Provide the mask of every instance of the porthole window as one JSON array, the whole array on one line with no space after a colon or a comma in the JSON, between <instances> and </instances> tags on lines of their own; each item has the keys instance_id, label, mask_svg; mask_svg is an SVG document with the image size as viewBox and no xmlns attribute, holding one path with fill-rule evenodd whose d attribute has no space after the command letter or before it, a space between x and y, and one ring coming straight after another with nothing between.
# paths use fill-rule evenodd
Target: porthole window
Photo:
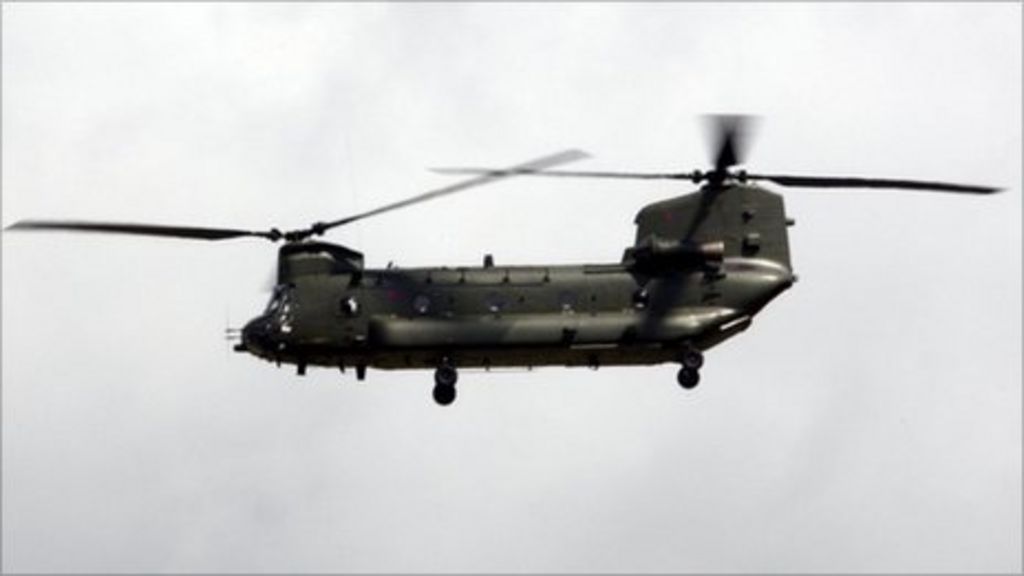
<instances>
[{"instance_id":1,"label":"porthole window","mask_svg":"<svg viewBox=\"0 0 1024 576\"><path fill-rule=\"evenodd\" d=\"M558 305L561 312L568 314L575 312L577 301L577 296L573 291L563 290L558 294Z\"/></svg>"},{"instance_id":2,"label":"porthole window","mask_svg":"<svg viewBox=\"0 0 1024 576\"><path fill-rule=\"evenodd\" d=\"M486 305L489 312L493 314L499 314L506 308L506 299L501 293L493 292L486 297Z\"/></svg>"},{"instance_id":3,"label":"porthole window","mask_svg":"<svg viewBox=\"0 0 1024 576\"><path fill-rule=\"evenodd\" d=\"M341 300L341 311L346 315L350 317L358 316L360 309L360 305L354 296L349 296Z\"/></svg>"},{"instance_id":4,"label":"porthole window","mask_svg":"<svg viewBox=\"0 0 1024 576\"><path fill-rule=\"evenodd\" d=\"M429 313L431 304L430 298L424 294L419 294L413 300L413 309L417 314L424 315Z\"/></svg>"},{"instance_id":5,"label":"porthole window","mask_svg":"<svg viewBox=\"0 0 1024 576\"><path fill-rule=\"evenodd\" d=\"M638 310L643 310L647 308L649 304L650 296L647 290L643 288L640 288L633 293L632 300L634 308Z\"/></svg>"}]
</instances>

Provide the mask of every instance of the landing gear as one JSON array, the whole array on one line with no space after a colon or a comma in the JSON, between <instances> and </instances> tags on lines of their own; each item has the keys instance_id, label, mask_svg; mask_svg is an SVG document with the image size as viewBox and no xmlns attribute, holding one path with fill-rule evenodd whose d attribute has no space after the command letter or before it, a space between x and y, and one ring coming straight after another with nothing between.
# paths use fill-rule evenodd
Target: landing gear
<instances>
[{"instance_id":1,"label":"landing gear","mask_svg":"<svg viewBox=\"0 0 1024 576\"><path fill-rule=\"evenodd\" d=\"M434 375L435 385L433 392L433 398L440 406L447 406L454 402L456 395L456 390L455 385L458 379L458 374L456 369L446 358L436 370Z\"/></svg>"},{"instance_id":2,"label":"landing gear","mask_svg":"<svg viewBox=\"0 0 1024 576\"><path fill-rule=\"evenodd\" d=\"M447 406L453 403L456 398L457 393L454 385L435 385L432 395L434 400L438 405Z\"/></svg>"},{"instance_id":3,"label":"landing gear","mask_svg":"<svg viewBox=\"0 0 1024 576\"><path fill-rule=\"evenodd\" d=\"M679 370L677 376L677 380L680 386L686 389L691 389L697 386L700 380L700 375L698 370L690 368L684 367Z\"/></svg>"},{"instance_id":4,"label":"landing gear","mask_svg":"<svg viewBox=\"0 0 1024 576\"><path fill-rule=\"evenodd\" d=\"M703 365L704 361L703 354L698 349L691 347L686 347L683 352L680 360L683 367L698 371Z\"/></svg>"},{"instance_id":5,"label":"landing gear","mask_svg":"<svg viewBox=\"0 0 1024 576\"><path fill-rule=\"evenodd\" d=\"M446 387L454 387L458 379L458 375L455 367L449 364L445 364L438 367L435 372L435 381L436 385Z\"/></svg>"},{"instance_id":6,"label":"landing gear","mask_svg":"<svg viewBox=\"0 0 1024 576\"><path fill-rule=\"evenodd\" d=\"M688 344L683 350L679 360L682 366L677 375L677 380L680 386L686 389L691 389L697 386L700 380L700 376L699 369L703 366L704 358L700 350Z\"/></svg>"}]
</instances>

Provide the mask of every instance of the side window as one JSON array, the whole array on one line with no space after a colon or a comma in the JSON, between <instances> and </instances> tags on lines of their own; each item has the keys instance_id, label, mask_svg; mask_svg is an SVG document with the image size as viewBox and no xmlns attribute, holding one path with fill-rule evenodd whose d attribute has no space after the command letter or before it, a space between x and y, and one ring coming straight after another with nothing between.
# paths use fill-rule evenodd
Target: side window
<instances>
[{"instance_id":1,"label":"side window","mask_svg":"<svg viewBox=\"0 0 1024 576\"><path fill-rule=\"evenodd\" d=\"M425 294L418 294L413 300L412 305L415 312L420 315L425 315L429 313L431 309L431 298Z\"/></svg>"},{"instance_id":2,"label":"side window","mask_svg":"<svg viewBox=\"0 0 1024 576\"><path fill-rule=\"evenodd\" d=\"M578 299L575 292L568 290L563 290L559 292L558 299L558 306L560 311L565 314L571 314L575 312Z\"/></svg>"},{"instance_id":3,"label":"side window","mask_svg":"<svg viewBox=\"0 0 1024 576\"><path fill-rule=\"evenodd\" d=\"M644 310L648 307L650 300L650 296L646 288L639 288L632 294L632 303L635 310Z\"/></svg>"},{"instance_id":4,"label":"side window","mask_svg":"<svg viewBox=\"0 0 1024 576\"><path fill-rule=\"evenodd\" d=\"M353 296L350 295L342 298L340 305L341 312L348 317L355 317L359 315L361 308L357 299Z\"/></svg>"},{"instance_id":5,"label":"side window","mask_svg":"<svg viewBox=\"0 0 1024 576\"><path fill-rule=\"evenodd\" d=\"M495 314L499 314L506 308L507 304L505 296L498 292L491 292L486 297L485 301L488 312Z\"/></svg>"}]
</instances>

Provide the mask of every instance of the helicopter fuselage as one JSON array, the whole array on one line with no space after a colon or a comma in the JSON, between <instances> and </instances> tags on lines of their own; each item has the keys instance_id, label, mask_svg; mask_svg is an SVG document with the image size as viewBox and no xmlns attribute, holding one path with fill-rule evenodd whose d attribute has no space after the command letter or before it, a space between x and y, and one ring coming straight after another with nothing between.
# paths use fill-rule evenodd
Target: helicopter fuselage
<instances>
[{"instance_id":1,"label":"helicopter fuselage","mask_svg":"<svg viewBox=\"0 0 1024 576\"><path fill-rule=\"evenodd\" d=\"M790 265L782 198L757 186L734 186L689 194L647 206L636 216L637 238L619 263L546 266L495 266L489 256L481 267L364 269L362 253L318 240L284 244L279 254L277 287L265 313L246 324L237 349L277 363L295 364L301 374L310 366L354 368L361 379L368 367L384 369L436 369L435 378L442 391L455 381L455 368L636 365L681 362L680 384L695 386L703 352L749 327L752 317L795 281Z\"/></svg>"},{"instance_id":2,"label":"helicopter fuselage","mask_svg":"<svg viewBox=\"0 0 1024 576\"><path fill-rule=\"evenodd\" d=\"M446 362L462 367L604 366L677 361L684 346L705 350L746 328L755 313L794 282L792 272L774 261L752 258L728 258L715 268L696 267L655 276L640 274L621 264L536 267L532 266L390 269L310 274L278 286L266 312L246 325L240 349L275 362L338 367L431 368Z\"/></svg>"}]
</instances>

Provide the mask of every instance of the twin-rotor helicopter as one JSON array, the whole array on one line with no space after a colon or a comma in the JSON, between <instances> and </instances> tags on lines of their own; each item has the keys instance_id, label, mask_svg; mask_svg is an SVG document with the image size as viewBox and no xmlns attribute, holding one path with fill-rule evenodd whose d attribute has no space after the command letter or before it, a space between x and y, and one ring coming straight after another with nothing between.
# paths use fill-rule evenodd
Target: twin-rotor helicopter
<instances>
[{"instance_id":1,"label":"twin-rotor helicopter","mask_svg":"<svg viewBox=\"0 0 1024 576\"><path fill-rule=\"evenodd\" d=\"M476 168L442 169L438 172L472 175L470 179L355 215L294 230L258 230L62 220L21 220L7 230L98 232L216 241L252 237L284 243L279 249L276 282L268 307L244 326L235 349L279 364L294 364L300 376L312 365L352 371L363 381L368 369L434 369L433 399L443 406L455 401L459 368L473 368L679 364L677 383L688 390L698 384L705 351L746 330L757 313L794 283L787 232L793 222L786 214L782 196L756 184L762 181L785 187L889 188L990 195L997 188L913 180L748 173L739 169L745 123L742 117L717 117L716 152L710 170L658 173L557 170L558 166L587 157L574 149L502 169ZM635 217L636 239L617 262L573 265L498 266L487 256L481 266L367 269L361 252L317 239L333 228L492 182L522 175L533 176L681 180L700 186L696 191L644 206Z\"/></svg>"}]
</instances>

